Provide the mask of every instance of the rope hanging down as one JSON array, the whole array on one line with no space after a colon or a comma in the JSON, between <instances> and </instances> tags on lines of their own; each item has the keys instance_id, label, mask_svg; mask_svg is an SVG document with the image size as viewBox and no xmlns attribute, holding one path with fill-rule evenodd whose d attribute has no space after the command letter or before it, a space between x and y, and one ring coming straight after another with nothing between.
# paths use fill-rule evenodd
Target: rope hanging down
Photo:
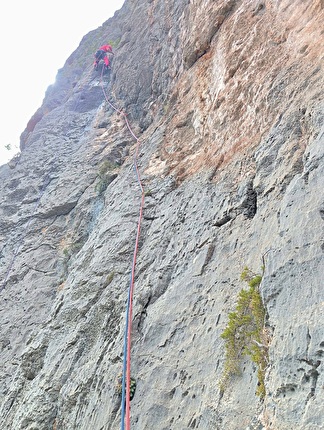
<instances>
[{"instance_id":1,"label":"rope hanging down","mask_svg":"<svg viewBox=\"0 0 324 430\"><path fill-rule=\"evenodd\" d=\"M132 319L132 310L136 261L139 242L141 225L145 195L141 180L137 162L138 153L140 141L133 131L130 125L126 114L111 103L108 98L102 82L103 69L102 68L101 77L101 81L100 81L104 96L106 101L111 108L123 116L128 129L131 134L136 141L136 148L133 159L133 164L136 175L136 178L141 191L141 198L135 243L130 281L128 293L128 298L126 312L126 320L124 340L124 351L123 364L122 385L121 414L121 430L125 430L125 421L126 423L126 430L130 430L130 386L131 380L130 376L131 366L131 341Z\"/></svg>"}]
</instances>

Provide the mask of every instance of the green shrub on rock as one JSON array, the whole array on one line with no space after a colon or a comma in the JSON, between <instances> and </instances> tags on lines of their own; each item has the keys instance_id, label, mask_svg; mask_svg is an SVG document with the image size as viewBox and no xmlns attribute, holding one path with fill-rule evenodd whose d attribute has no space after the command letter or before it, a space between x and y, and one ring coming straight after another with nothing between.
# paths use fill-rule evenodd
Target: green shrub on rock
<instances>
[{"instance_id":1,"label":"green shrub on rock","mask_svg":"<svg viewBox=\"0 0 324 430\"><path fill-rule=\"evenodd\" d=\"M262 280L262 274L256 274L246 267L241 274L241 280L247 282L249 289L242 289L239 293L235 311L229 314L227 326L221 336L225 341L225 363L222 378L220 384L221 392L224 392L229 380L232 376L241 374L240 361L245 356L249 356L256 365L258 370L258 386L255 393L262 399L266 394L264 380L266 367L268 363L268 352L265 332L264 327L266 312L259 289L260 284Z\"/></svg>"}]
</instances>

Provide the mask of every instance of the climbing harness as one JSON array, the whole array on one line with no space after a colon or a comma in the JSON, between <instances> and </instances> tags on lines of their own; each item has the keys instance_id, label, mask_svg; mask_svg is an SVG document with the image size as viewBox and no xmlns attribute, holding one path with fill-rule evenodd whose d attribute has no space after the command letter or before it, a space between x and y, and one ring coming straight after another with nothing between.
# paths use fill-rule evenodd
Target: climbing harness
<instances>
[{"instance_id":1,"label":"climbing harness","mask_svg":"<svg viewBox=\"0 0 324 430\"><path fill-rule=\"evenodd\" d=\"M132 267L128 292L128 296L126 312L126 319L124 339L124 345L123 368L121 386L122 393L121 406L121 430L124 430L126 425L126 430L130 430L130 410L131 390L132 385L130 376L131 352L132 311L133 302L134 282L136 261L139 242L141 225L144 203L145 194L142 184L137 162L140 141L133 131L128 120L126 113L115 106L109 100L104 87L102 78L103 74L103 70L102 68L100 84L106 101L109 106L123 117L127 127L130 133L136 142L136 149L133 158L133 166L136 174L136 178L141 191L141 198L135 243L133 257Z\"/></svg>"}]
</instances>

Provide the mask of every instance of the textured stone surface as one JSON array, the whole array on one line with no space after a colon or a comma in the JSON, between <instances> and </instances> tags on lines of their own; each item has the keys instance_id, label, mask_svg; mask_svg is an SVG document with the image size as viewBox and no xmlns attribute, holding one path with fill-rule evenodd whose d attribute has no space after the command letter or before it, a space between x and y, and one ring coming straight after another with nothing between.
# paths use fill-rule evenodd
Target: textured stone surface
<instances>
[{"instance_id":1,"label":"textured stone surface","mask_svg":"<svg viewBox=\"0 0 324 430\"><path fill-rule=\"evenodd\" d=\"M136 269L132 339L132 374L137 380L136 394L132 401L131 420L134 429L318 430L323 429L323 357L324 353L323 308L324 196L323 1L161 1L127 0L121 10L99 28L85 36L59 73L55 84L48 89L44 101L21 136L21 156L0 169L0 271L1 275L0 402L1 429L56 430L114 430L120 428L120 402L114 386L122 366L126 303L141 195L133 167L135 142L125 124L123 116L113 111L103 95L127 113L133 130L141 138L138 161L146 196ZM260 272L263 258L266 266L260 289L266 306L269 355L264 402L255 395L257 383L256 369L247 359L241 363L243 375L233 378L222 396L218 387L224 365L224 341L220 338L243 284L239 277L245 265ZM112 71L103 77L92 71L92 56L98 44L110 41L115 47Z\"/></svg>"}]
</instances>

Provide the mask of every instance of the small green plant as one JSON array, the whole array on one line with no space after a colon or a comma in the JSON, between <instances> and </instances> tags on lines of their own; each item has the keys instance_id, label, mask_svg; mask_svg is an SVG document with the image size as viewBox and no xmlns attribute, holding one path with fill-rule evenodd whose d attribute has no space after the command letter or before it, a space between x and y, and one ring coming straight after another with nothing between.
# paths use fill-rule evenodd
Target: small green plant
<instances>
[{"instance_id":1,"label":"small green plant","mask_svg":"<svg viewBox=\"0 0 324 430\"><path fill-rule=\"evenodd\" d=\"M107 277L105 281L104 280L104 285L102 286L106 287L111 283L115 275L115 272L113 271L114 272L110 272Z\"/></svg>"},{"instance_id":2,"label":"small green plant","mask_svg":"<svg viewBox=\"0 0 324 430\"><path fill-rule=\"evenodd\" d=\"M68 259L73 255L79 252L83 246L85 242L84 238L83 240L76 242L72 243L71 242L69 246L63 249L63 254L66 259Z\"/></svg>"},{"instance_id":3,"label":"small green plant","mask_svg":"<svg viewBox=\"0 0 324 430\"><path fill-rule=\"evenodd\" d=\"M117 175L110 172L118 167L116 163L114 163L109 160L105 160L100 166L99 168L98 175L98 181L95 188L99 196L100 195L107 189L107 188L110 183L115 179Z\"/></svg>"},{"instance_id":4,"label":"small green plant","mask_svg":"<svg viewBox=\"0 0 324 430\"><path fill-rule=\"evenodd\" d=\"M112 48L117 48L119 45L121 38L116 38L118 39L112 39L108 40L108 44L112 46Z\"/></svg>"},{"instance_id":5,"label":"small green plant","mask_svg":"<svg viewBox=\"0 0 324 430\"><path fill-rule=\"evenodd\" d=\"M241 275L241 280L245 281L249 287L248 289L243 289L239 292L238 299L235 311L229 314L227 326L221 336L225 341L225 362L223 374L220 384L220 390L223 392L232 376L241 374L240 362L243 356L249 356L252 361L257 366L258 386L255 393L262 399L266 395L264 380L266 367L268 363L268 352L264 326L266 312L259 289L260 284L262 280L263 268L262 269L262 274L255 274L246 266Z\"/></svg>"},{"instance_id":6,"label":"small green plant","mask_svg":"<svg viewBox=\"0 0 324 430\"><path fill-rule=\"evenodd\" d=\"M99 168L98 175L99 176L101 177L107 174L108 172L109 171L114 170L117 166L117 164L112 162L109 160L105 160L100 166Z\"/></svg>"},{"instance_id":7,"label":"small green plant","mask_svg":"<svg viewBox=\"0 0 324 430\"><path fill-rule=\"evenodd\" d=\"M168 103L169 102L163 104L163 110L164 114L167 114L168 110L169 112L170 104Z\"/></svg>"},{"instance_id":8,"label":"small green plant","mask_svg":"<svg viewBox=\"0 0 324 430\"><path fill-rule=\"evenodd\" d=\"M74 242L70 242L62 251L63 255L62 262L62 276L60 280L60 285L62 284L63 285L67 277L69 271L70 259L81 250L86 240L86 238L84 237L78 241Z\"/></svg>"}]
</instances>

